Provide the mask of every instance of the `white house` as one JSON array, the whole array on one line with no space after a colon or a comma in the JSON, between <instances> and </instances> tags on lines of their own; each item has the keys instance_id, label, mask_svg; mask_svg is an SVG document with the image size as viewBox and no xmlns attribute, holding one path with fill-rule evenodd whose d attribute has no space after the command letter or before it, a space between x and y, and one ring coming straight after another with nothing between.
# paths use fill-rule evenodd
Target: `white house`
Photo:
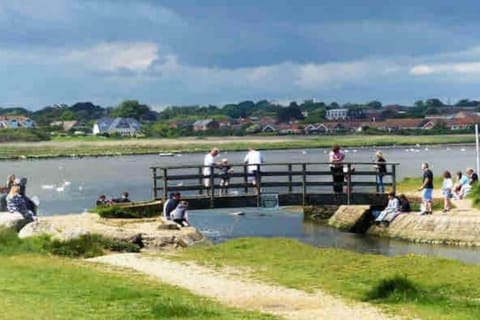
<instances>
[{"instance_id":1,"label":"white house","mask_svg":"<svg viewBox=\"0 0 480 320\"><path fill-rule=\"evenodd\" d=\"M326 116L327 120L343 120L347 119L348 115L348 109L344 108L339 108L341 109L331 109L326 111Z\"/></svg>"},{"instance_id":2,"label":"white house","mask_svg":"<svg viewBox=\"0 0 480 320\"><path fill-rule=\"evenodd\" d=\"M118 117L114 119L110 118L102 118L98 120L94 123L93 130L93 134L102 134L106 133L111 134L119 134L123 136L133 136L137 134L141 127L140 123L136 120L132 118L122 118Z\"/></svg>"}]
</instances>

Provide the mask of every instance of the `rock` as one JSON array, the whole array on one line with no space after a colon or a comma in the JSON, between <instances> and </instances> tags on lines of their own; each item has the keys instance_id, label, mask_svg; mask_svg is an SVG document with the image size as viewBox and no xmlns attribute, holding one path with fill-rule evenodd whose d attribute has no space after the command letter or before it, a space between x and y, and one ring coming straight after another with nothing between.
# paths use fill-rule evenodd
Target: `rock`
<instances>
[{"instance_id":1,"label":"rock","mask_svg":"<svg viewBox=\"0 0 480 320\"><path fill-rule=\"evenodd\" d=\"M37 221L29 223L20 230L19 235L18 233L19 238L25 238L43 235L49 235L53 237L58 235L61 233L49 223L45 221Z\"/></svg>"},{"instance_id":2,"label":"rock","mask_svg":"<svg viewBox=\"0 0 480 320\"><path fill-rule=\"evenodd\" d=\"M333 216L329 219L328 224L332 226L340 229L346 231L350 231L354 229L370 212L370 207L365 205L341 205L338 209Z\"/></svg>"},{"instance_id":3,"label":"rock","mask_svg":"<svg viewBox=\"0 0 480 320\"><path fill-rule=\"evenodd\" d=\"M54 240L67 241L79 238L84 235L86 235L90 234L90 231L85 229L79 228L72 228L74 229L69 229L62 231L64 232L59 233L53 237L52 237Z\"/></svg>"},{"instance_id":4,"label":"rock","mask_svg":"<svg viewBox=\"0 0 480 320\"><path fill-rule=\"evenodd\" d=\"M18 231L19 230L28 223L28 219L27 221L20 213L1 212L0 215L0 228L14 229Z\"/></svg>"},{"instance_id":5,"label":"rock","mask_svg":"<svg viewBox=\"0 0 480 320\"><path fill-rule=\"evenodd\" d=\"M180 230L181 228L178 224L173 221L169 220L167 220L163 222L165 223L160 224L157 228L159 230Z\"/></svg>"}]
</instances>

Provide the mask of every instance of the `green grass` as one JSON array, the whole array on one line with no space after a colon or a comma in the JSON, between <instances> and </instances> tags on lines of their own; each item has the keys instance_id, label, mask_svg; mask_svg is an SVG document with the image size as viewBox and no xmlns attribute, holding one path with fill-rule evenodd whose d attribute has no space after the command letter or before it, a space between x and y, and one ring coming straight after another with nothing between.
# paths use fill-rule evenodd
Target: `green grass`
<instances>
[{"instance_id":1,"label":"green grass","mask_svg":"<svg viewBox=\"0 0 480 320\"><path fill-rule=\"evenodd\" d=\"M249 136L238 138L222 138L218 137L198 138L193 137L170 139L126 139L91 137L58 138L54 141L42 143L3 144L0 148L0 159L17 158L40 158L70 156L113 156L121 154L154 154L160 152L204 152L215 146L224 151L231 151L246 150L250 147L255 147L259 149L325 148L329 148L334 144L339 144L344 147L365 146L379 146L427 144L475 143L474 134L470 135L448 135L414 136L388 135L374 136L356 135L334 136L292 136L270 137Z\"/></svg>"},{"instance_id":2,"label":"green grass","mask_svg":"<svg viewBox=\"0 0 480 320\"><path fill-rule=\"evenodd\" d=\"M287 239L244 238L230 241L217 246L205 247L192 247L182 252L181 258L215 266L227 266L251 270L250 274L257 278L289 287L310 291L320 288L334 294L360 301L366 301L380 306L396 313L410 317L418 316L422 319L480 319L480 267L439 258L410 255L394 257L387 257L376 255L360 254L342 250L318 248Z\"/></svg>"},{"instance_id":3,"label":"green grass","mask_svg":"<svg viewBox=\"0 0 480 320\"><path fill-rule=\"evenodd\" d=\"M0 256L0 297L1 319L167 319L271 319L276 318L253 312L247 312L236 309L224 307L210 300L191 294L185 290L166 285L158 284L155 280L134 274L117 271L107 271L106 267L79 262L70 259L33 255L16 255L12 256Z\"/></svg>"},{"instance_id":4,"label":"green grass","mask_svg":"<svg viewBox=\"0 0 480 320\"><path fill-rule=\"evenodd\" d=\"M95 235L84 236L78 239L65 242L53 241L46 237L19 239L14 231L2 229L0 233L0 307L2 311L0 319L220 319L275 319L274 317L224 307L207 299L195 296L184 290L160 284L151 279L130 273L107 271L107 268L70 259L51 256L50 254L72 257L90 257L105 253L105 249L115 249L119 251L132 251L127 245Z\"/></svg>"}]
</instances>

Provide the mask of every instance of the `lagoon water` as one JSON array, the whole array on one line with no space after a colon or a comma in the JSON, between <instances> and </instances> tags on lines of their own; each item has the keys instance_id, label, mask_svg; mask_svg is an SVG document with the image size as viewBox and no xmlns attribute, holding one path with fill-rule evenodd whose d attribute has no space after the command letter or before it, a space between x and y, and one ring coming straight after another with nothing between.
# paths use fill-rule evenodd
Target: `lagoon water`
<instances>
[{"instance_id":1,"label":"lagoon water","mask_svg":"<svg viewBox=\"0 0 480 320\"><path fill-rule=\"evenodd\" d=\"M204 154L195 153L178 155L171 157L161 157L157 155L86 158L62 158L58 159L2 161L0 165L0 177L6 177L11 173L28 178L27 195L40 197L40 215L50 215L82 212L93 206L97 196L103 193L110 197L117 197L124 191L130 192L132 200L144 200L152 198L152 185L151 166L188 165L202 165ZM190 214L193 223L215 242L241 236L281 236L292 237L319 246L338 247L360 251L390 255L413 253L439 255L475 263L480 262L477 250L411 244L395 241L385 241L354 234L344 233L324 226L304 223L301 215L286 213L280 210L249 208L243 210L248 213L242 217L228 215L228 210L195 211ZM398 179L408 176L421 176L420 166L422 162L428 161L435 175L440 175L443 170L448 169L452 171L463 170L468 167L475 167L476 153L474 145L453 145L451 146L422 146L381 148L389 162L395 162L400 164L397 168ZM328 149L307 149L305 150L285 150L263 151L266 162L323 162L328 160ZM350 148L346 150L346 161L355 162L369 162L373 159L376 148ZM219 158L228 158L231 163L242 163L245 152L225 152L220 154Z\"/></svg>"}]
</instances>

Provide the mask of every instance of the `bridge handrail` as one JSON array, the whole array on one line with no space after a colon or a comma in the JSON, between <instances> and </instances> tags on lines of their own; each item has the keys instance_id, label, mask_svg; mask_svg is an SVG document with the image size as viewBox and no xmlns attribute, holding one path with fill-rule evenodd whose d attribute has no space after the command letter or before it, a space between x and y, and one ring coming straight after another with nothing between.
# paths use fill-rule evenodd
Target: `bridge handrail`
<instances>
[{"instance_id":1,"label":"bridge handrail","mask_svg":"<svg viewBox=\"0 0 480 320\"><path fill-rule=\"evenodd\" d=\"M261 193L273 191L264 188L285 188L286 194L290 194L300 187L303 199L314 190L314 193L322 192L323 188L318 189L318 187L332 186L339 181L325 181L322 177L336 175L330 170L331 162L321 162L278 162L262 164L256 164L257 170L253 173L257 183L253 186L247 177L252 177L251 164L241 163L229 163L230 167L234 169L230 177L234 180L229 184L229 188L241 188L246 195L253 189L257 198L257 203L260 203ZM153 197L158 200L158 193L161 192L161 197L165 200L168 193L172 191L198 191L201 196L205 191L212 206L217 196L215 192L220 190L221 186L216 183L218 178L223 176L214 170L208 175L203 175L204 165L184 165L180 166L154 166L150 167L153 173ZM364 181L369 177L375 177L379 174L375 169L376 161L369 162L346 162L342 164L344 171L343 175L345 179L341 183L341 191L345 188L346 202L350 204L350 197L352 193L352 188L358 186L376 186L376 193L380 192L376 182L377 178L372 181ZM384 175L391 177L383 184L387 186L392 186L392 190L396 192L396 167L400 163L392 162L385 162L386 167L391 169ZM270 171L268 168L286 166L287 168L283 170L276 168ZM222 168L221 164L207 167L216 168ZM352 181L352 177L363 177L356 181ZM171 182L182 180L176 186ZM161 179L161 186L156 182ZM208 187L203 186L206 180ZM284 192L273 189L277 193ZM235 170L235 168L241 168L241 170ZM335 193L339 191L334 188ZM180 170L184 172L174 172ZM187 184L183 185L185 180Z\"/></svg>"},{"instance_id":2,"label":"bridge handrail","mask_svg":"<svg viewBox=\"0 0 480 320\"><path fill-rule=\"evenodd\" d=\"M294 163L290 162L270 162L259 165L263 167L265 166L292 165L300 165L304 164L309 165L330 165L330 162L298 162ZM196 165L192 165L170 166L151 166L150 169L177 169L200 168L204 168L205 166L201 164ZM343 162L343 165L370 165L374 166L378 163L374 161L369 162ZM248 164L244 163L229 163L230 166L248 166ZM384 162L381 164L390 165L400 165L396 162Z\"/></svg>"}]
</instances>

